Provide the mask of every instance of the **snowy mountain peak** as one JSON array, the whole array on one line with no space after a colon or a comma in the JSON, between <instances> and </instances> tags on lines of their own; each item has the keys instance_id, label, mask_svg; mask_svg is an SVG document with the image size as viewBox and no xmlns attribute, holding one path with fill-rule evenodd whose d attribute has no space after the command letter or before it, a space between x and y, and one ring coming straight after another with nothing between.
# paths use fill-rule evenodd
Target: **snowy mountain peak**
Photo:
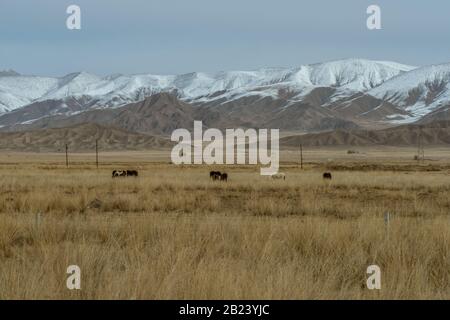
<instances>
[{"instance_id":1,"label":"snowy mountain peak","mask_svg":"<svg viewBox=\"0 0 450 320\"><path fill-rule=\"evenodd\" d=\"M411 114L409 116L405 116L398 122L412 122L418 120L423 116L443 106L450 105L450 63L444 64L432 65L416 69L404 74L394 77L389 81L367 92L370 95L402 107Z\"/></svg>"},{"instance_id":2,"label":"snowy mountain peak","mask_svg":"<svg viewBox=\"0 0 450 320\"><path fill-rule=\"evenodd\" d=\"M100 79L99 77L93 74L84 71L81 72L71 73L60 78L61 84L63 84L67 83L71 81L77 81L81 82L88 81L99 81Z\"/></svg>"},{"instance_id":3,"label":"snowy mountain peak","mask_svg":"<svg viewBox=\"0 0 450 320\"><path fill-rule=\"evenodd\" d=\"M363 60L364 59L347 59L343 60L333 61L315 65L312 66L311 80L313 84L337 87L344 87L347 89L358 91L364 91L375 87L395 76L415 69L416 67L409 66L391 62Z\"/></svg>"},{"instance_id":4,"label":"snowy mountain peak","mask_svg":"<svg viewBox=\"0 0 450 320\"><path fill-rule=\"evenodd\" d=\"M45 95L39 98L40 101L44 100L53 99L62 99L73 96L73 97L84 96L90 90L97 85L102 82L101 78L93 74L86 72L79 72L77 73L72 73L58 79L58 82L56 87L50 89Z\"/></svg>"},{"instance_id":5,"label":"snowy mountain peak","mask_svg":"<svg viewBox=\"0 0 450 320\"><path fill-rule=\"evenodd\" d=\"M15 76L19 76L21 75L17 72L11 69L7 70L0 70L0 77Z\"/></svg>"}]
</instances>

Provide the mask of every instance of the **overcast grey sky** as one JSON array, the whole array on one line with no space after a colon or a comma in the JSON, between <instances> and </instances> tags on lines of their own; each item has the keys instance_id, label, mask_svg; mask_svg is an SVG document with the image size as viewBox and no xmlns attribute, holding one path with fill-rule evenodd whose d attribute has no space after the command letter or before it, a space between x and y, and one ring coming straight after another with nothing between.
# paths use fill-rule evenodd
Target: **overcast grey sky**
<instances>
[{"instance_id":1,"label":"overcast grey sky","mask_svg":"<svg viewBox=\"0 0 450 320\"><path fill-rule=\"evenodd\" d=\"M249 70L264 67L292 67L304 64L353 57L395 61L415 65L421 65L450 62L450 0L419 1L401 0L271 0L80 0L0 0L0 69L14 69L24 74L58 75L83 70L99 74L132 73L177 74L194 71ZM381 5L383 30L369 31L366 27L366 10L369 4ZM66 8L71 4L80 5L82 12L82 30L71 31L66 28Z\"/></svg>"}]
</instances>

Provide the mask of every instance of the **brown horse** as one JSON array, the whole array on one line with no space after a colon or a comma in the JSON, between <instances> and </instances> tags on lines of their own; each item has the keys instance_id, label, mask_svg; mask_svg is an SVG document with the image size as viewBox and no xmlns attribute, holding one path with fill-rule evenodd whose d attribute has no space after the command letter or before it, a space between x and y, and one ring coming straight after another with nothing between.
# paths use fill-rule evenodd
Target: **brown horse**
<instances>
[{"instance_id":1,"label":"brown horse","mask_svg":"<svg viewBox=\"0 0 450 320\"><path fill-rule=\"evenodd\" d=\"M323 179L330 180L332 180L332 174L328 172L325 172L323 175Z\"/></svg>"},{"instance_id":2,"label":"brown horse","mask_svg":"<svg viewBox=\"0 0 450 320\"><path fill-rule=\"evenodd\" d=\"M127 170L126 172L128 177L129 176L138 177L138 171L134 170Z\"/></svg>"},{"instance_id":3,"label":"brown horse","mask_svg":"<svg viewBox=\"0 0 450 320\"><path fill-rule=\"evenodd\" d=\"M212 181L219 180L221 179L221 174L222 176L221 172L217 171L211 171L210 174L210 179L214 180Z\"/></svg>"}]
</instances>

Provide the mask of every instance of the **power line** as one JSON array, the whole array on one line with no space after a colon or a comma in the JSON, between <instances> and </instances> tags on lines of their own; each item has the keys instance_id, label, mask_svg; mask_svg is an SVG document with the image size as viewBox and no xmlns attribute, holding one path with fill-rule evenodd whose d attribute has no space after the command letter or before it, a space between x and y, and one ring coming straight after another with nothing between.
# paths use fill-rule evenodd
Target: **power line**
<instances>
[{"instance_id":1,"label":"power line","mask_svg":"<svg viewBox=\"0 0 450 320\"><path fill-rule=\"evenodd\" d=\"M417 159L420 164L421 160L423 163L425 159L425 154L423 141L422 128L423 127L419 126L418 141L418 150Z\"/></svg>"}]
</instances>

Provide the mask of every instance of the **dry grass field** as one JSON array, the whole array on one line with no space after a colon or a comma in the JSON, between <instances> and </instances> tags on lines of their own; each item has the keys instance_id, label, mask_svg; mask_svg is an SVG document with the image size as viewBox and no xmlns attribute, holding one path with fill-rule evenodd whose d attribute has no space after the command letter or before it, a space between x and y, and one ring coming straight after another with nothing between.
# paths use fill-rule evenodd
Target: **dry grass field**
<instances>
[{"instance_id":1,"label":"dry grass field","mask_svg":"<svg viewBox=\"0 0 450 320\"><path fill-rule=\"evenodd\" d=\"M265 299L450 299L450 154L445 150L429 151L431 159L420 165L412 161L413 150L365 151L352 157L343 150L305 151L307 162L303 171L297 167L295 150L284 154L284 161L281 171L286 173L287 181L276 181L260 176L258 168L248 166L214 167L229 172L228 183L209 181L209 166L174 166L167 163L164 153L102 154L100 170L94 167L91 155L72 155L70 168L66 169L61 154L36 154L0 153L0 299ZM81 290L70 291L66 287L66 267L74 264L81 267ZM382 272L382 290L368 290L366 268L373 264L379 265ZM111 179L111 169L138 168L141 177ZM333 172L333 181L325 182L321 176L325 170ZM383 218L386 212L391 212L391 221L387 226Z\"/></svg>"}]
</instances>

